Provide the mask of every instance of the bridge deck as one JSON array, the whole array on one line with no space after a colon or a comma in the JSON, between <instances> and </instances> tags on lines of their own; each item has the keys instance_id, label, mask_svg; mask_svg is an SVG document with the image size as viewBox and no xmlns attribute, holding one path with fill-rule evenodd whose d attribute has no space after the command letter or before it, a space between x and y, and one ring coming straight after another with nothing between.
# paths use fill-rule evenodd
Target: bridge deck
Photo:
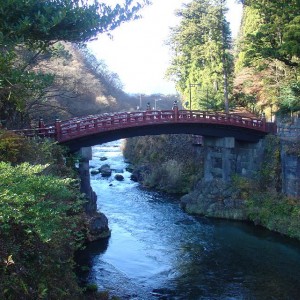
<instances>
[{"instance_id":1,"label":"bridge deck","mask_svg":"<svg viewBox=\"0 0 300 300\"><path fill-rule=\"evenodd\" d=\"M107 133L126 129L157 125L166 125L193 124L204 124L214 126L234 128L236 130L241 129L248 129L261 134L270 132L274 133L275 128L275 124L266 123L265 119L247 117L219 112L180 110L176 109L160 111L154 110L131 112L124 112L107 114L91 115L84 117L74 118L64 121L57 120L55 124L50 126L45 126L42 122L38 129L27 129L17 132L28 136L36 134L47 137L53 137L60 143L66 143L69 141L91 136L96 134Z\"/></svg>"}]
</instances>

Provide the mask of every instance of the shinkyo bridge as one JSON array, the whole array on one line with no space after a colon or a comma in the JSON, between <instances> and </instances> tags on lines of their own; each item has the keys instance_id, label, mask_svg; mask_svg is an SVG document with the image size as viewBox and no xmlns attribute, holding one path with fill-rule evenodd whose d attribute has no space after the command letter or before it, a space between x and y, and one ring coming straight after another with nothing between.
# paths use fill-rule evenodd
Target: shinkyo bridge
<instances>
[{"instance_id":1,"label":"shinkyo bridge","mask_svg":"<svg viewBox=\"0 0 300 300\"><path fill-rule=\"evenodd\" d=\"M18 130L15 132L30 136L36 135L53 138L60 144L68 146L71 151L77 151L82 147L86 147L123 138L137 136L167 134L192 134L215 137L233 137L237 140L249 142L256 142L267 134L276 132L276 124L268 122L263 118L247 117L235 114L219 112L192 110L179 110L176 105L172 110L152 110L129 112L108 113L72 118L64 121L56 120L54 124L46 125L40 119L39 128Z\"/></svg>"}]
</instances>

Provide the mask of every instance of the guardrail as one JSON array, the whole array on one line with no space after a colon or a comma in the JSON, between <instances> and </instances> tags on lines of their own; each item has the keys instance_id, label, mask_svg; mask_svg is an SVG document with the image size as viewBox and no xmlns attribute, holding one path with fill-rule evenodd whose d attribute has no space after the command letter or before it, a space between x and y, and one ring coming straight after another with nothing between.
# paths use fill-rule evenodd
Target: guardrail
<instances>
[{"instance_id":1,"label":"guardrail","mask_svg":"<svg viewBox=\"0 0 300 300\"><path fill-rule=\"evenodd\" d=\"M38 129L31 129L17 130L14 132L29 136L54 137L58 142L63 142L94 133L138 126L142 126L154 124L175 123L202 123L226 125L252 129L263 132L272 132L276 131L276 125L273 123L266 123L265 119L245 117L234 114L228 114L221 112L178 110L175 106L175 109L162 111L156 110L152 110L132 112L109 113L74 118L64 121L56 120L55 124L50 126L46 126L40 121Z\"/></svg>"}]
</instances>

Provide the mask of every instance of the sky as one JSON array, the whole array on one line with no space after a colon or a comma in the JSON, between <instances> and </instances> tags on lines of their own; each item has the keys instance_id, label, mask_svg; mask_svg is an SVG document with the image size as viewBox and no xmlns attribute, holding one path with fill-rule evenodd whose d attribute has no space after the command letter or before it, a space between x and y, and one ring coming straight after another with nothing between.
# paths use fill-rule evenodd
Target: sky
<instances>
[{"instance_id":1,"label":"sky","mask_svg":"<svg viewBox=\"0 0 300 300\"><path fill-rule=\"evenodd\" d=\"M153 4L145 8L141 12L142 18L138 20L128 22L123 24L111 33L113 37L111 38L104 34L99 36L97 40L89 42L88 46L97 58L104 60L111 71L118 74L124 87L124 91L128 93L157 94L155 93L168 94L176 94L175 84L165 79L166 70L170 64L171 56L169 48L165 43L170 33L170 27L174 27L180 20L174 15L175 10L181 8L183 3L191 2L187 0L152 0ZM234 38L237 34L240 22L242 11L242 6L235 3L235 0L228 0L229 10L227 18L231 25L231 30Z\"/></svg>"}]
</instances>

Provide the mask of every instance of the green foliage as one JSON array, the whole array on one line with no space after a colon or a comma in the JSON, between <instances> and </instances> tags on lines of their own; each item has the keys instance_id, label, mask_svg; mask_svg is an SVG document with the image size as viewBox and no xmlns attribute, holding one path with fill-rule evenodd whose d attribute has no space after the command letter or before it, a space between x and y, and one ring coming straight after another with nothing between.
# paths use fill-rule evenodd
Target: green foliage
<instances>
[{"instance_id":1,"label":"green foliage","mask_svg":"<svg viewBox=\"0 0 300 300\"><path fill-rule=\"evenodd\" d=\"M235 189L239 191L240 195L243 200L247 200L251 194L253 189L254 189L255 183L255 181L253 181L248 178L240 176L236 174L232 176L232 184Z\"/></svg>"},{"instance_id":2,"label":"green foliage","mask_svg":"<svg viewBox=\"0 0 300 300\"><path fill-rule=\"evenodd\" d=\"M22 64L26 64L13 49L1 51L1 42L0 44L0 49L1 53L0 60L0 120L5 120L7 125L17 118L23 116L31 103L35 100L41 98L45 93L45 89L53 83L53 76L49 74L45 74L37 71L30 71Z\"/></svg>"},{"instance_id":3,"label":"green foliage","mask_svg":"<svg viewBox=\"0 0 300 300\"><path fill-rule=\"evenodd\" d=\"M14 167L7 163L1 162L0 167L0 270L0 299L18 299L25 295L29 299L42 298L61 299L79 292L72 271L72 253L80 245L83 235L78 231L80 222L79 213L81 211L83 202L78 193L76 182L70 179L62 179L57 177L41 175L46 166L39 165L33 166L26 163ZM10 256L11 263L7 262Z\"/></svg>"},{"instance_id":4,"label":"green foliage","mask_svg":"<svg viewBox=\"0 0 300 300\"><path fill-rule=\"evenodd\" d=\"M87 292L91 292L93 293L98 291L98 287L97 284L90 283L86 286L86 290Z\"/></svg>"},{"instance_id":5,"label":"green foliage","mask_svg":"<svg viewBox=\"0 0 300 300\"><path fill-rule=\"evenodd\" d=\"M29 0L25 1L13 0L2 0L0 6L0 44L15 44L25 43L32 47L45 49L47 47L57 41L68 41L78 43L86 42L100 33L107 32L112 30L119 26L124 22L137 17L137 13L143 5L149 2L141 0L142 4L132 0L124 0L122 5L118 4L114 7L95 1L60 0L54 1L49 0L43 1Z\"/></svg>"},{"instance_id":6,"label":"green foliage","mask_svg":"<svg viewBox=\"0 0 300 300\"><path fill-rule=\"evenodd\" d=\"M132 0L124 0L122 5L118 4L113 7L97 1L60 0L54 1L48 0L42 1L30 0L26 1L12 0L3 0L0 4L0 120L4 120L9 128L21 127L28 124L28 119L37 104L49 101L47 97L47 92L54 82L54 74L48 74L48 69L40 72L38 66L38 59L45 55L53 56L64 55L64 51L56 47L56 43L63 41L75 43L83 43L95 38L98 34L111 31L126 21L134 19L138 17L137 13L144 5L149 4L147 0L136 1Z\"/></svg>"},{"instance_id":7,"label":"green foliage","mask_svg":"<svg viewBox=\"0 0 300 300\"><path fill-rule=\"evenodd\" d=\"M290 1L251 0L245 1L244 12L237 47L237 58L235 68L236 73L235 88L235 97L238 103L249 107L252 105L248 100L252 97L257 110L264 111L271 118L270 106L281 114L285 114L299 110L299 94L295 88L298 84L300 51L299 33L300 33L299 13L300 5L299 1Z\"/></svg>"},{"instance_id":8,"label":"green foliage","mask_svg":"<svg viewBox=\"0 0 300 300\"><path fill-rule=\"evenodd\" d=\"M187 193L201 176L202 172L202 161L198 152L196 152L196 148L192 146L193 140L191 136L183 135L162 135L158 137L152 136L127 139L125 149L123 150L124 156L132 162L138 168L141 166L147 166L143 176L143 184L151 188L154 188L165 191L169 193Z\"/></svg>"},{"instance_id":9,"label":"green foliage","mask_svg":"<svg viewBox=\"0 0 300 300\"><path fill-rule=\"evenodd\" d=\"M247 53L252 58L256 57L266 59L277 59L289 66L298 66L297 58L298 60L300 57L300 52L299 35L300 31L299 14L300 4L298 0L286 1L254 0L250 0L245 3L257 10L260 20L258 28L246 36L246 44L252 49Z\"/></svg>"},{"instance_id":10,"label":"green foliage","mask_svg":"<svg viewBox=\"0 0 300 300\"><path fill-rule=\"evenodd\" d=\"M281 87L281 91L279 99L279 113L283 114L292 113L296 111L300 111L300 82L298 81L293 81L295 82L291 82L286 86Z\"/></svg>"},{"instance_id":11,"label":"green foliage","mask_svg":"<svg viewBox=\"0 0 300 300\"><path fill-rule=\"evenodd\" d=\"M55 142L51 140L37 138L33 139L29 139L13 133L9 131L0 129L0 161L16 164L24 162L28 162L32 164L46 164L49 166L42 172L45 174L51 174L63 177L73 175L73 168L72 163L73 157L67 155L67 150ZM68 163L70 162L70 164L65 165L65 157Z\"/></svg>"},{"instance_id":12,"label":"green foliage","mask_svg":"<svg viewBox=\"0 0 300 300\"><path fill-rule=\"evenodd\" d=\"M279 232L288 236L295 238L300 239L300 205L298 201L294 199L260 191L260 193L253 193L249 201L247 202L249 218L257 224L264 226L270 230Z\"/></svg>"},{"instance_id":13,"label":"green foliage","mask_svg":"<svg viewBox=\"0 0 300 300\"><path fill-rule=\"evenodd\" d=\"M79 295L79 291L73 269L73 253L81 244L83 238L81 214L83 205L83 200L80 193L77 180L67 178L74 175L70 168L66 166L63 158L64 150L51 141L31 140L15 135L1 129L0 148L1 161L0 166L0 299L63 299ZM13 166L7 162L11 161L15 164L26 160L26 158L33 163L43 163L47 165L32 165L25 163ZM53 177L54 173L63 176L63 178Z\"/></svg>"},{"instance_id":14,"label":"green foliage","mask_svg":"<svg viewBox=\"0 0 300 300\"><path fill-rule=\"evenodd\" d=\"M15 163L19 162L23 153L26 152L26 142L25 138L22 137L5 130L0 130L0 161L3 161Z\"/></svg>"},{"instance_id":15,"label":"green foliage","mask_svg":"<svg viewBox=\"0 0 300 300\"><path fill-rule=\"evenodd\" d=\"M231 49L231 39L229 25L224 16L226 11L225 6L225 1L209 0L195 0L190 3L185 5L183 9L179 10L177 14L181 19L180 25L172 29L169 43L174 54L170 67L167 72L167 76L176 82L177 88L183 95L187 102L192 101L192 109L219 109L224 108L223 99L228 97L228 91L232 77L233 60L229 50ZM198 88L194 88L192 84L199 84ZM187 107L189 108L190 102Z\"/></svg>"},{"instance_id":16,"label":"green foliage","mask_svg":"<svg viewBox=\"0 0 300 300\"><path fill-rule=\"evenodd\" d=\"M269 190L274 189L279 192L281 191L281 170L280 147L280 141L278 137L272 135L268 135L265 139L265 147L263 163L260 169L259 176L259 184L262 189L268 188Z\"/></svg>"}]
</instances>

